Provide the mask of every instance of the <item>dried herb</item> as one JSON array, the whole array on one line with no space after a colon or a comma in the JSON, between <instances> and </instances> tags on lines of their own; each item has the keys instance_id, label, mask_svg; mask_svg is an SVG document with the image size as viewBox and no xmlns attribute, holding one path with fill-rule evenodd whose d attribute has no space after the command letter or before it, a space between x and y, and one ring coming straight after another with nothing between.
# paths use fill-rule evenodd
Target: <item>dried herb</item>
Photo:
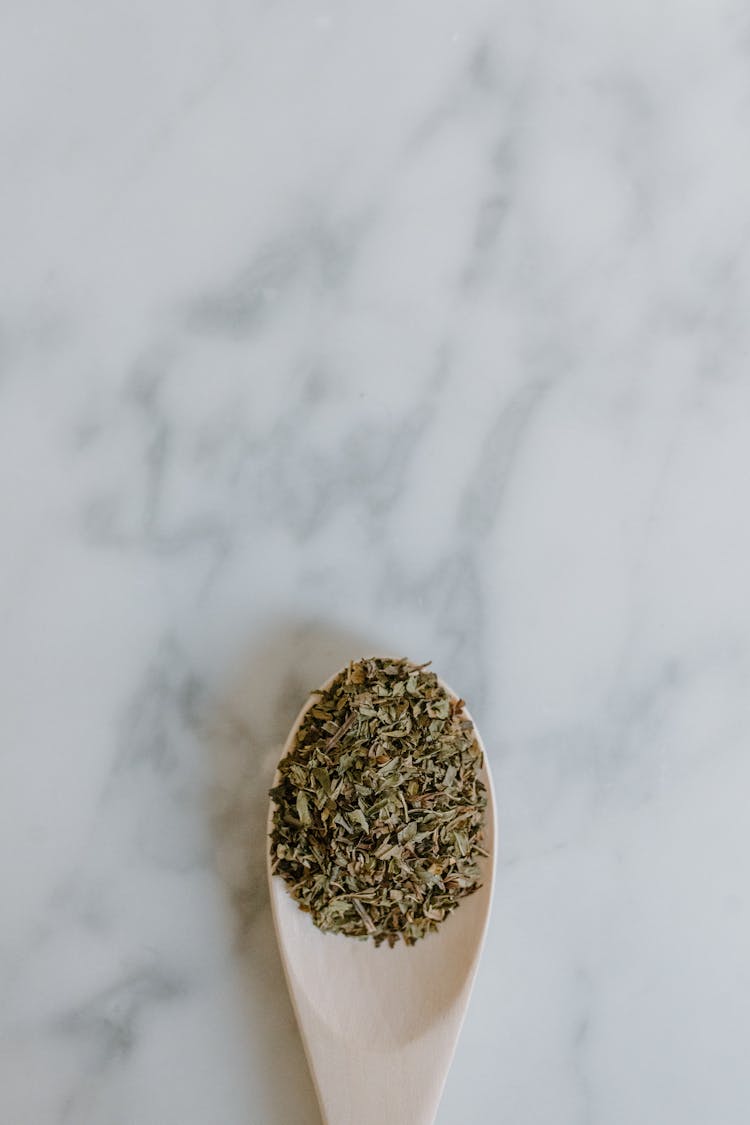
<instances>
[{"instance_id":1,"label":"dried herb","mask_svg":"<svg viewBox=\"0 0 750 1125\"><path fill-rule=\"evenodd\" d=\"M449 696L433 672L404 660L370 658L351 663L324 691L316 692L291 749L279 764L279 782L270 792L275 804L270 844L273 871L285 879L294 898L320 929L393 945L400 938L410 945L436 928L458 903L480 886L479 860L487 853L480 847L487 793L477 774L482 764L481 751L463 703Z\"/></svg>"}]
</instances>

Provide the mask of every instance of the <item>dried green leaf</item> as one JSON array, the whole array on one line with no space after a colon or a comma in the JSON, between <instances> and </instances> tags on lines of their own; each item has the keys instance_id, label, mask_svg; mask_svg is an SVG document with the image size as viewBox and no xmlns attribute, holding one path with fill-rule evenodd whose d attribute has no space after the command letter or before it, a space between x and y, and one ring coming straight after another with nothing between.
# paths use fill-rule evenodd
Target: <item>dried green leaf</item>
<instances>
[{"instance_id":1,"label":"dried green leaf","mask_svg":"<svg viewBox=\"0 0 750 1125\"><path fill-rule=\"evenodd\" d=\"M304 825L309 825L312 821L309 809L307 797L304 791L298 790L296 798L296 807L300 822Z\"/></svg>"},{"instance_id":2,"label":"dried green leaf","mask_svg":"<svg viewBox=\"0 0 750 1125\"><path fill-rule=\"evenodd\" d=\"M271 792L274 804L271 850L273 870L285 879L294 897L319 928L393 945L398 939L410 944L434 930L462 899L479 887L486 794L478 774L483 758L462 702L450 698L432 672L403 660L369 659L353 662L325 691L318 691L299 728L292 749L279 765L279 783Z\"/></svg>"}]
</instances>

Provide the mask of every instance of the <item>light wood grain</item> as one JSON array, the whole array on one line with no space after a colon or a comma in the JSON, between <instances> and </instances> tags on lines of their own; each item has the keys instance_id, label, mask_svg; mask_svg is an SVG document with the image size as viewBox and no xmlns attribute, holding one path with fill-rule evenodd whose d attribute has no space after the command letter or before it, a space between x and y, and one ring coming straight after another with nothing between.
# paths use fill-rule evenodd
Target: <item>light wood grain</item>
<instances>
[{"instance_id":1,"label":"light wood grain","mask_svg":"<svg viewBox=\"0 0 750 1125\"><path fill-rule=\"evenodd\" d=\"M326 1125L432 1125L469 999L485 935L492 899L495 846L495 803L486 754L483 778L489 792L484 845L490 856L484 862L483 887L463 901L436 931L410 948L400 941L393 949L319 931L288 893L283 879L272 876L268 857L270 895L281 959ZM283 754L289 751L311 699L303 708L290 733ZM272 802L269 811L269 833L273 811Z\"/></svg>"}]
</instances>

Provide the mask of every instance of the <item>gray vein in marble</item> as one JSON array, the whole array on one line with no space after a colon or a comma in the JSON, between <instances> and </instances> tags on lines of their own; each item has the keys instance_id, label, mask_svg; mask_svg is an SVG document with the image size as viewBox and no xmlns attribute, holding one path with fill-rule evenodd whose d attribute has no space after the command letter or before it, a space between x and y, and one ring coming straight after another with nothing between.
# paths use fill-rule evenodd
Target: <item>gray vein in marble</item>
<instances>
[{"instance_id":1,"label":"gray vein in marble","mask_svg":"<svg viewBox=\"0 0 750 1125\"><path fill-rule=\"evenodd\" d=\"M117 491L88 501L85 524L92 541L102 546L139 548L167 555L205 544L209 548L216 567L227 555L237 537L243 534L254 512L260 511L269 524L279 523L290 530L299 544L323 529L331 516L352 503L367 511L376 537L378 523L395 505L419 448L419 440L435 414L435 403L448 374L444 361L439 362L411 409L377 423L366 419L339 444L314 450L304 436L311 426L320 431L335 390L328 391L325 371L314 368L302 382L298 394L262 440L249 435L241 417L228 420L209 447L204 444L200 462L183 465L184 453L175 453L176 436L160 404L159 377L137 378L132 406L124 405L123 422L134 413L139 422L144 467L140 527L122 527L117 519L118 497ZM188 523L173 526L163 499L166 475L183 470L204 474L210 461L216 462L226 475L232 507L223 514L197 510ZM132 487L132 482L120 481L120 488ZM192 435L180 434L180 439L192 440Z\"/></svg>"},{"instance_id":2,"label":"gray vein in marble","mask_svg":"<svg viewBox=\"0 0 750 1125\"><path fill-rule=\"evenodd\" d=\"M95 1054L97 1069L103 1068L129 1054L137 1041L140 1026L153 1007L174 1001L185 994L186 984L173 974L151 968L129 975L111 985L76 1008L60 1016L54 1023L59 1034L84 1039Z\"/></svg>"},{"instance_id":3,"label":"gray vein in marble","mask_svg":"<svg viewBox=\"0 0 750 1125\"><path fill-rule=\"evenodd\" d=\"M506 491L512 484L516 467L528 432L553 385L543 382L529 382L509 398L488 430L481 447L477 464L468 477L457 515L457 525L465 539L477 544L493 529L500 513Z\"/></svg>"},{"instance_id":4,"label":"gray vein in marble","mask_svg":"<svg viewBox=\"0 0 750 1125\"><path fill-rule=\"evenodd\" d=\"M362 223L347 224L340 222L334 224L317 221L291 225L282 234L262 248L248 268L225 287L194 301L186 314L186 327L189 332L244 338L254 334L267 324L275 310L283 311L294 287L306 282L314 286L317 292L336 291L345 284L352 268L359 242L364 232Z\"/></svg>"},{"instance_id":5,"label":"gray vein in marble","mask_svg":"<svg viewBox=\"0 0 750 1125\"><path fill-rule=\"evenodd\" d=\"M119 421L136 420L141 437L142 476L140 517L136 526L123 526L118 518L118 490L88 499L84 514L84 528L93 543L118 549L145 549L158 555L170 556L195 548L209 548L213 570L227 554L231 546L231 529L210 513L201 514L176 527L171 527L164 503L165 476L174 468L173 427L160 402L160 386L170 361L158 356L144 367L137 367L128 385L128 393L118 415L97 435L90 431L90 442L97 436L105 442ZM120 490L132 489L134 480L121 480ZM88 451L94 457L99 450L91 447Z\"/></svg>"}]
</instances>

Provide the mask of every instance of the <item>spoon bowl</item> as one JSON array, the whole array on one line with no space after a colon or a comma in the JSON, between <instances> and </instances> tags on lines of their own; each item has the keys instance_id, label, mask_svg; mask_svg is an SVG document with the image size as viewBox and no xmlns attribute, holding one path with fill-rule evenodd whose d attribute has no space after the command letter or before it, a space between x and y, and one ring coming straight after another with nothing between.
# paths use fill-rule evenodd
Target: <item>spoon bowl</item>
<instances>
[{"instance_id":1,"label":"spoon bowl","mask_svg":"<svg viewBox=\"0 0 750 1125\"><path fill-rule=\"evenodd\" d=\"M481 737L473 724L484 762L480 777L488 790L483 845L489 856L483 861L483 886L465 898L434 932L410 947L400 940L393 948L319 930L292 898L283 879L271 874L270 852L267 856L270 896L276 933L287 982L326 1125L432 1125L468 1003L486 931L492 900L495 847L495 805L491 778ZM313 695L302 709L289 734L282 757L291 750L303 717L315 700ZM271 832L274 804L271 800L268 827ZM454 700L456 695L441 681L442 686Z\"/></svg>"}]
</instances>

